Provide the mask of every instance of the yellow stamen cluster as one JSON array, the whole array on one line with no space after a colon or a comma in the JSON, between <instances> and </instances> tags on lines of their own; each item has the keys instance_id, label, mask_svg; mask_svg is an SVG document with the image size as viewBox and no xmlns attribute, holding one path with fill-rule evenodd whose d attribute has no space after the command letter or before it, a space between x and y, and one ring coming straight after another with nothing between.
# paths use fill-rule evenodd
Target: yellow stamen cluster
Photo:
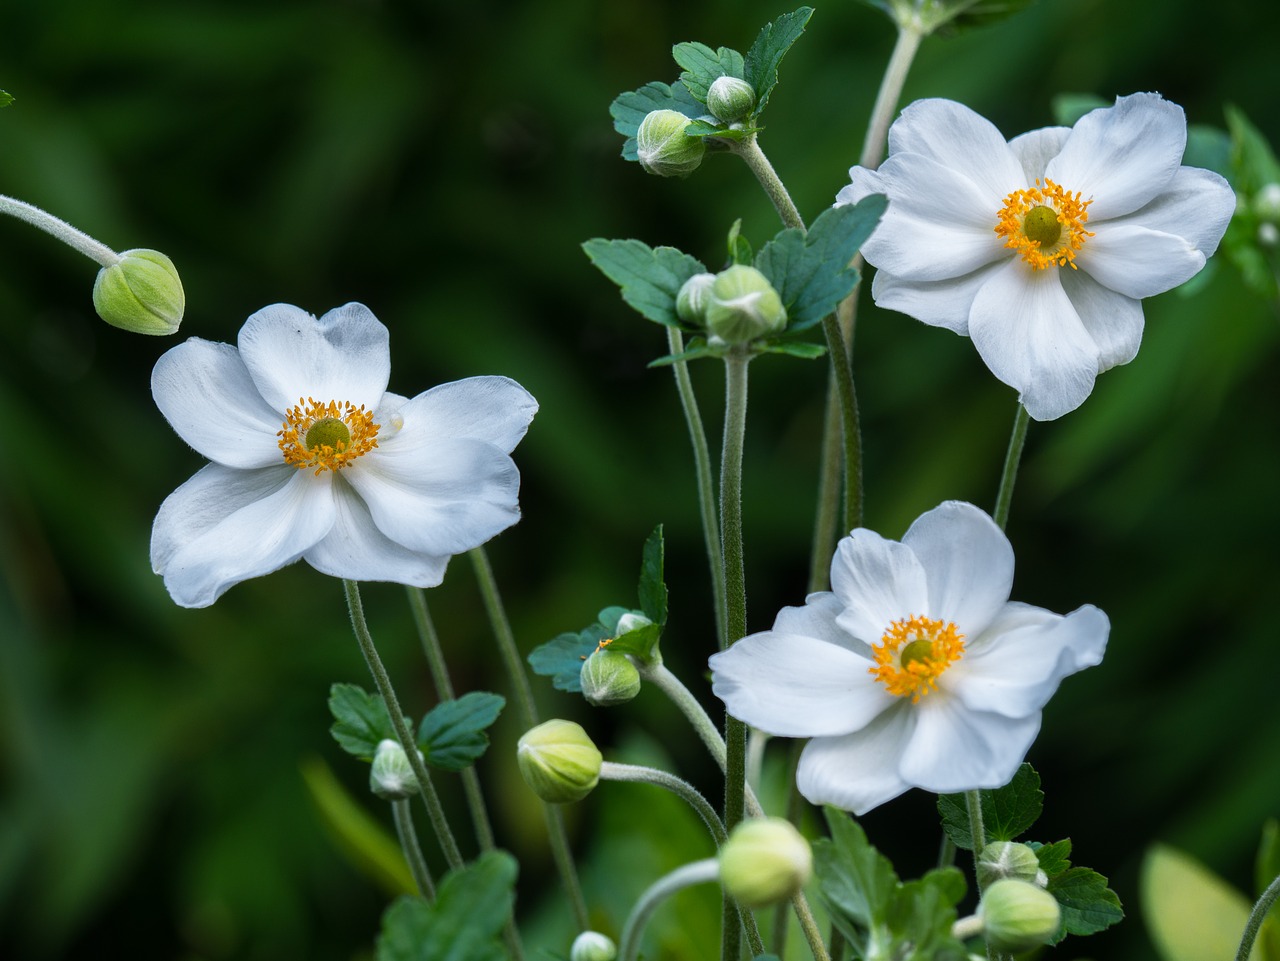
<instances>
[{"instance_id":1,"label":"yellow stamen cluster","mask_svg":"<svg viewBox=\"0 0 1280 961\"><path fill-rule=\"evenodd\" d=\"M904 619L892 622L873 651L876 666L868 670L894 696L910 697L915 704L926 694L937 689L937 678L954 662L963 656L965 635L958 633L954 623L912 615Z\"/></svg>"},{"instance_id":2,"label":"yellow stamen cluster","mask_svg":"<svg viewBox=\"0 0 1280 961\"><path fill-rule=\"evenodd\" d=\"M300 469L313 469L317 476L325 470L338 470L377 447L378 424L373 421L373 414L362 405L357 408L349 402L330 401L324 404L311 398L301 399L287 414L281 431L277 432L278 445L284 456L285 462Z\"/></svg>"},{"instance_id":3,"label":"yellow stamen cluster","mask_svg":"<svg viewBox=\"0 0 1280 961\"><path fill-rule=\"evenodd\" d=\"M1014 191L1007 196L994 230L1000 236L1005 238L1005 246L1019 252L1025 261L1037 270L1053 266L1069 266L1076 270L1075 254L1094 233L1085 229L1088 218L1087 208L1093 199L1081 201L1079 191L1072 194L1047 178L1042 185L1038 178L1035 187Z\"/></svg>"}]
</instances>

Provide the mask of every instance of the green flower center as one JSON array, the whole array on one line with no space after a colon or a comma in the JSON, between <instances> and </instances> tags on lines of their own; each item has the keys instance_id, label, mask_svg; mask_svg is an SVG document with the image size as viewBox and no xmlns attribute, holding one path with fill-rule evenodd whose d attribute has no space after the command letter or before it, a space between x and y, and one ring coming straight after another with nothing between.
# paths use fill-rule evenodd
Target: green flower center
<instances>
[{"instance_id":1,"label":"green flower center","mask_svg":"<svg viewBox=\"0 0 1280 961\"><path fill-rule=\"evenodd\" d=\"M351 434L349 428L341 419L334 417L325 417L316 421L306 430L304 444L309 451L313 451L320 447L326 446L336 451L344 451L351 443Z\"/></svg>"},{"instance_id":2,"label":"green flower center","mask_svg":"<svg viewBox=\"0 0 1280 961\"><path fill-rule=\"evenodd\" d=\"M338 470L377 447L379 425L374 422L372 412L347 402L332 401L318 402L312 398L300 399L298 404L286 412L286 418L278 434L278 444L285 462L300 469L311 469L317 476L325 470Z\"/></svg>"},{"instance_id":3,"label":"green flower center","mask_svg":"<svg viewBox=\"0 0 1280 961\"><path fill-rule=\"evenodd\" d=\"M1056 211L1049 207L1041 205L1034 207L1026 214L1023 225L1023 232L1028 239L1038 242L1042 249L1051 247L1057 243L1062 233L1062 226L1058 218Z\"/></svg>"},{"instance_id":4,"label":"green flower center","mask_svg":"<svg viewBox=\"0 0 1280 961\"><path fill-rule=\"evenodd\" d=\"M927 661L931 658L933 651L932 640L918 638L908 643L901 651L899 657L900 666L904 669L908 669L912 663Z\"/></svg>"}]
</instances>

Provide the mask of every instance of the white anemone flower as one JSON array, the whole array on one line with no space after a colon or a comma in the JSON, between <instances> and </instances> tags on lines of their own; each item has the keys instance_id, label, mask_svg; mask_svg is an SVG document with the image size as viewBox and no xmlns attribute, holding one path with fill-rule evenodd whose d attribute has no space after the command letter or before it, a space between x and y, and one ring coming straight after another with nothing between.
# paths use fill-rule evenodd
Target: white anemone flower
<instances>
[{"instance_id":1,"label":"white anemone flower","mask_svg":"<svg viewBox=\"0 0 1280 961\"><path fill-rule=\"evenodd\" d=\"M387 391L390 372L389 332L364 305L352 303L317 318L295 306L277 304L255 312L242 327L236 346L192 338L168 351L158 361L151 377L154 400L175 431L210 462L164 501L153 524L151 561L178 605L208 607L231 586L302 559L321 572L344 579L397 582L426 588L441 583L449 556L475 548L518 520L519 473L509 454L524 435L538 407L532 395L505 377L476 377L436 387L410 399Z\"/></svg>"},{"instance_id":2,"label":"white anemone flower","mask_svg":"<svg viewBox=\"0 0 1280 961\"><path fill-rule=\"evenodd\" d=\"M1099 373L1135 358L1145 324L1140 300L1178 286L1195 275L1218 246L1236 204L1232 190L1217 173L1181 165L1188 132L1182 108L1154 94L1140 92L1084 115L1072 128L1050 126L1007 141L991 123L961 104L939 99L917 101L905 109L889 130L889 157L877 171L852 167L852 183L837 194L837 206L879 192L889 197L887 213L861 251L877 270L871 291L877 304L969 337L996 378L1017 389L1030 416L1038 420L1054 420L1084 403Z\"/></svg>"},{"instance_id":3,"label":"white anemone flower","mask_svg":"<svg viewBox=\"0 0 1280 961\"><path fill-rule=\"evenodd\" d=\"M916 519L900 543L859 528L840 542L831 570L832 591L810 594L803 607L783 608L770 631L753 634L710 658L714 691L734 717L773 735L811 739L803 750L797 772L798 790L813 803L827 803L862 814L915 786L938 794L999 787L1009 782L1040 729L1042 709L1065 676L1101 662L1110 626L1103 612L1089 605L1065 616L1009 600L1015 558L1007 538L986 514L968 503L947 502Z\"/></svg>"}]
</instances>

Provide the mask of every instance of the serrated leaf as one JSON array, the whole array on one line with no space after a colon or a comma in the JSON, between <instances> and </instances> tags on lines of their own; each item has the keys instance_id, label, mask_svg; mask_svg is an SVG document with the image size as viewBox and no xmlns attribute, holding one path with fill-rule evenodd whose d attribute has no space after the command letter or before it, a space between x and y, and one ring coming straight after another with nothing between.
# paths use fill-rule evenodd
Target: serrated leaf
<instances>
[{"instance_id":1,"label":"serrated leaf","mask_svg":"<svg viewBox=\"0 0 1280 961\"><path fill-rule=\"evenodd\" d=\"M615 130L626 138L621 155L628 161L637 161L636 135L641 122L650 111L662 109L673 109L691 118L697 118L705 113L704 105L693 99L683 84L670 85L654 81L635 90L621 94L611 103L609 110Z\"/></svg>"},{"instance_id":2,"label":"serrated leaf","mask_svg":"<svg viewBox=\"0 0 1280 961\"><path fill-rule=\"evenodd\" d=\"M1047 877L1053 877L1067 870L1072 865L1067 856L1071 853L1072 843L1070 839L1065 839L1049 844L1042 844L1034 842L1029 842L1029 846L1035 851L1039 864L1040 870L1044 871Z\"/></svg>"},{"instance_id":3,"label":"serrated leaf","mask_svg":"<svg viewBox=\"0 0 1280 961\"><path fill-rule=\"evenodd\" d=\"M1102 931L1123 919L1124 913L1117 895L1107 887L1107 878L1097 872L1085 867L1073 867L1049 879L1047 890L1057 898L1062 912L1063 933L1051 943L1055 943L1067 934L1088 935Z\"/></svg>"},{"instance_id":4,"label":"serrated leaf","mask_svg":"<svg viewBox=\"0 0 1280 961\"><path fill-rule=\"evenodd\" d=\"M661 637L662 629L657 623L645 625L612 639L609 644L610 650L634 656L647 664L654 660L654 652Z\"/></svg>"},{"instance_id":5,"label":"serrated leaf","mask_svg":"<svg viewBox=\"0 0 1280 961\"><path fill-rule=\"evenodd\" d=\"M664 578L664 548L663 527L660 523L647 538L642 551L642 560L638 588L638 596L640 607L646 616L657 625L665 625L668 612L668 592Z\"/></svg>"},{"instance_id":6,"label":"serrated leaf","mask_svg":"<svg viewBox=\"0 0 1280 961\"><path fill-rule=\"evenodd\" d=\"M608 638L610 633L602 624L597 623L579 632L566 632L538 647L528 655L527 660L534 672L539 675L551 677L556 689L572 693L581 692L580 676L582 663L596 648L601 640Z\"/></svg>"},{"instance_id":7,"label":"serrated leaf","mask_svg":"<svg viewBox=\"0 0 1280 961\"><path fill-rule=\"evenodd\" d=\"M419 898L405 897L399 899L384 913L381 932L377 944L377 961L505 961L507 954L499 934L511 914L517 870L515 859L503 851L490 851L481 855L471 865L449 872L440 884L435 902L430 904Z\"/></svg>"},{"instance_id":8,"label":"serrated leaf","mask_svg":"<svg viewBox=\"0 0 1280 961\"><path fill-rule=\"evenodd\" d=\"M1013 840L1030 828L1038 818L1043 808L1043 793L1040 789L1040 778L1030 764L1023 762L1009 784L999 789L979 791L986 844L994 840ZM940 795L937 804L944 831L957 847L966 850L973 850L973 841L965 794L960 794Z\"/></svg>"},{"instance_id":9,"label":"serrated leaf","mask_svg":"<svg viewBox=\"0 0 1280 961\"><path fill-rule=\"evenodd\" d=\"M672 50L673 59L684 69L679 79L695 100L705 105L709 86L720 76L743 78L744 63L742 53L723 46L715 50L699 42L683 42L675 45Z\"/></svg>"},{"instance_id":10,"label":"serrated leaf","mask_svg":"<svg viewBox=\"0 0 1280 961\"><path fill-rule=\"evenodd\" d=\"M752 117L762 112L777 82L777 71L781 61L790 48L803 32L807 23L814 11L809 7L803 7L782 16L765 25L747 53L744 65L744 77L756 93L757 101Z\"/></svg>"},{"instance_id":11,"label":"serrated leaf","mask_svg":"<svg viewBox=\"0 0 1280 961\"><path fill-rule=\"evenodd\" d=\"M873 232L887 206L887 198L876 193L853 205L844 205L826 210L814 222L807 234L795 227L781 232L760 251L754 265L768 278L780 297L788 315L787 331L798 332L819 323L857 285L859 273L849 265L861 245Z\"/></svg>"},{"instance_id":12,"label":"serrated leaf","mask_svg":"<svg viewBox=\"0 0 1280 961\"><path fill-rule=\"evenodd\" d=\"M891 863L870 844L861 826L844 813L829 807L824 810L831 837L817 840L813 845L814 869L820 895L834 910L833 915L850 920L863 930L883 924L887 921L888 906L898 879Z\"/></svg>"},{"instance_id":13,"label":"serrated leaf","mask_svg":"<svg viewBox=\"0 0 1280 961\"><path fill-rule=\"evenodd\" d=\"M1096 109L1107 107L1111 105L1108 101L1094 94L1082 93L1063 93L1053 97L1051 101L1051 112L1057 125L1071 127L1086 114Z\"/></svg>"},{"instance_id":14,"label":"serrated leaf","mask_svg":"<svg viewBox=\"0 0 1280 961\"><path fill-rule=\"evenodd\" d=\"M581 245L589 258L610 280L619 285L624 300L646 318L667 326L679 328L681 324L675 310L676 298L682 285L693 275L707 271L698 260L672 247L652 248L638 240L605 240L597 237Z\"/></svg>"},{"instance_id":15,"label":"serrated leaf","mask_svg":"<svg viewBox=\"0 0 1280 961\"><path fill-rule=\"evenodd\" d=\"M492 725L505 705L505 698L497 694L486 692L470 692L455 700L441 702L424 717L418 730L418 744L428 764L444 770L457 771L469 766L483 754L489 743L487 728Z\"/></svg>"},{"instance_id":16,"label":"serrated leaf","mask_svg":"<svg viewBox=\"0 0 1280 961\"><path fill-rule=\"evenodd\" d=\"M765 353L782 354L807 359L815 359L824 356L827 352L825 345L804 341L788 341L765 342L755 345L753 349L759 353Z\"/></svg>"},{"instance_id":17,"label":"serrated leaf","mask_svg":"<svg viewBox=\"0 0 1280 961\"><path fill-rule=\"evenodd\" d=\"M330 729L330 733L342 748L350 754L363 760L370 761L376 752L377 744L384 739L397 739L389 714L381 697L371 694L357 685L337 682L331 686L328 704L335 722Z\"/></svg>"},{"instance_id":18,"label":"serrated leaf","mask_svg":"<svg viewBox=\"0 0 1280 961\"><path fill-rule=\"evenodd\" d=\"M1163 961L1200 961L1207 958L1234 958L1250 909L1250 904L1244 896L1192 857L1172 847L1158 844L1148 850L1141 867L1139 899L1149 935ZM1260 953L1256 944L1248 961L1260 961Z\"/></svg>"}]
</instances>

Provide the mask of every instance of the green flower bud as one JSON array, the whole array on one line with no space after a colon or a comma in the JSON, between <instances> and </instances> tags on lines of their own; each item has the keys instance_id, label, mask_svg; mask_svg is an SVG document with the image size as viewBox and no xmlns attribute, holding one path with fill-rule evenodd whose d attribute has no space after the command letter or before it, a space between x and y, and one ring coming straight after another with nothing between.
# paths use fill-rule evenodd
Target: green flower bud
<instances>
[{"instance_id":1,"label":"green flower bud","mask_svg":"<svg viewBox=\"0 0 1280 961\"><path fill-rule=\"evenodd\" d=\"M686 177L700 165L706 148L702 138L685 136L685 131L692 121L689 117L675 110L661 109L649 112L639 126L636 137L638 159L642 167L649 173L661 176Z\"/></svg>"},{"instance_id":2,"label":"green flower bud","mask_svg":"<svg viewBox=\"0 0 1280 961\"><path fill-rule=\"evenodd\" d=\"M720 76L709 87L706 102L708 108L717 119L725 123L740 121L749 114L756 104L755 91L746 80L730 76Z\"/></svg>"},{"instance_id":3,"label":"green flower bud","mask_svg":"<svg viewBox=\"0 0 1280 961\"><path fill-rule=\"evenodd\" d=\"M710 273L699 273L689 278L681 287L676 297L676 312L680 319L688 324L700 327L705 324L705 315L710 295L710 290L715 281L715 276Z\"/></svg>"},{"instance_id":4,"label":"green flower bud","mask_svg":"<svg viewBox=\"0 0 1280 961\"><path fill-rule=\"evenodd\" d=\"M397 740L383 739L377 746L370 773L370 789L376 796L389 801L405 799L417 793L419 789L419 783L408 757L401 744Z\"/></svg>"},{"instance_id":5,"label":"green flower bud","mask_svg":"<svg viewBox=\"0 0 1280 961\"><path fill-rule=\"evenodd\" d=\"M1258 218L1269 223L1280 223L1280 184L1274 183L1267 183L1252 198L1253 211Z\"/></svg>"},{"instance_id":6,"label":"green flower bud","mask_svg":"<svg viewBox=\"0 0 1280 961\"><path fill-rule=\"evenodd\" d=\"M787 315L779 296L765 276L754 267L738 264L720 272L711 288L705 321L708 332L730 344L743 344L760 337L779 332L786 326Z\"/></svg>"},{"instance_id":7,"label":"green flower bud","mask_svg":"<svg viewBox=\"0 0 1280 961\"><path fill-rule=\"evenodd\" d=\"M527 784L541 799L550 803L570 803L586 797L597 784L603 757L581 726L568 720L553 719L532 728L519 739L517 758L519 768Z\"/></svg>"},{"instance_id":8,"label":"green flower bud","mask_svg":"<svg viewBox=\"0 0 1280 961\"><path fill-rule=\"evenodd\" d=\"M122 253L118 262L99 271L93 289L93 301L98 315L109 324L132 332L151 335L167 335L176 332L182 319L185 306L185 295L181 281L171 260L164 254L154 250L134 249Z\"/></svg>"},{"instance_id":9,"label":"green flower bud","mask_svg":"<svg viewBox=\"0 0 1280 961\"><path fill-rule=\"evenodd\" d=\"M1061 919L1060 907L1055 897L1046 890L1026 881L1008 878L994 881L984 892L978 909L988 943L994 950L1007 953L1018 953L1046 943L1058 932Z\"/></svg>"},{"instance_id":10,"label":"green flower bud","mask_svg":"<svg viewBox=\"0 0 1280 961\"><path fill-rule=\"evenodd\" d=\"M744 906L750 908L764 907L792 897L809 879L812 869L812 856L809 844L790 822L780 817L747 819L734 828L719 854L720 877L726 891Z\"/></svg>"},{"instance_id":11,"label":"green flower bud","mask_svg":"<svg viewBox=\"0 0 1280 961\"><path fill-rule=\"evenodd\" d=\"M584 661L580 674L580 682L583 695L588 702L596 706L606 706L628 702L637 695L641 687L641 680L638 669L626 654L605 647L596 650Z\"/></svg>"},{"instance_id":12,"label":"green flower bud","mask_svg":"<svg viewBox=\"0 0 1280 961\"><path fill-rule=\"evenodd\" d=\"M615 961L617 954L617 948L614 942L605 935L594 931L584 931L575 938L570 951L570 961Z\"/></svg>"},{"instance_id":13,"label":"green flower bud","mask_svg":"<svg viewBox=\"0 0 1280 961\"><path fill-rule=\"evenodd\" d=\"M629 611L620 616L615 629L614 636L621 637L631 632L653 624L652 620L643 614Z\"/></svg>"},{"instance_id":14,"label":"green flower bud","mask_svg":"<svg viewBox=\"0 0 1280 961\"><path fill-rule=\"evenodd\" d=\"M1037 884L1043 888L1047 882L1047 876L1041 871L1035 851L1025 844L1007 841L997 841L984 846L977 865L977 874L980 885L984 888L1003 878L1013 878Z\"/></svg>"}]
</instances>

